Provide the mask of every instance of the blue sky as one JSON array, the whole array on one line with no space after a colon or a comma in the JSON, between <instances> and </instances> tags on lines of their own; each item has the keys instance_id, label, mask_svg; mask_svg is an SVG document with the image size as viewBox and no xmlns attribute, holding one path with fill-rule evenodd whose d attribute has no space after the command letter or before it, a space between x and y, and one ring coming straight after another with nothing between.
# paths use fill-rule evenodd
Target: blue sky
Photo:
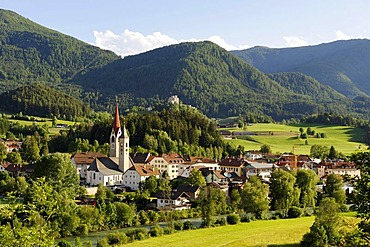
<instances>
[{"instance_id":1,"label":"blue sky","mask_svg":"<svg viewBox=\"0 0 370 247\"><path fill-rule=\"evenodd\" d=\"M362 0L270 0L199 0L173 1L155 0L150 1L138 0L63 0L59 1L45 0L0 0L0 8L11 10L39 24L72 36L88 43L96 45L102 48L112 50L123 56L139 53L159 47L185 41L211 40L228 50L243 49L259 45L271 47L289 47L313 45L340 39L365 38L370 38L370 1Z\"/></svg>"}]
</instances>

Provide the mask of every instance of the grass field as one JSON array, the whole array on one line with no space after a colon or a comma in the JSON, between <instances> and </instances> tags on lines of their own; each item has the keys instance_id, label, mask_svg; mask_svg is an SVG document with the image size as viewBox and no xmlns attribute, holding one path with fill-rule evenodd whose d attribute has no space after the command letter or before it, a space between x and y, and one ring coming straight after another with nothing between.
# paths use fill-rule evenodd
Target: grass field
<instances>
[{"instance_id":1,"label":"grass field","mask_svg":"<svg viewBox=\"0 0 370 247\"><path fill-rule=\"evenodd\" d=\"M232 247L251 246L255 247L270 246L278 247L287 246L291 247L298 246L304 234L308 231L314 220L314 217L305 217L303 218L278 220L262 221L255 221L248 223L241 223L237 225L231 225L219 227L189 231L185 231L156 238L153 238L124 245L122 246L134 246L147 247L154 246L168 247L185 246L228 246Z\"/></svg>"},{"instance_id":2,"label":"grass field","mask_svg":"<svg viewBox=\"0 0 370 247\"><path fill-rule=\"evenodd\" d=\"M244 129L232 128L226 129L232 131L242 131L253 132L257 134L248 137L249 140L235 139L229 140L227 141L234 145L241 145L245 147L245 150L259 150L262 144L266 144L270 146L273 153L294 152L296 154L309 154L311 146L315 144L323 145L330 147L332 144L336 150L345 154L350 154L359 149L365 150L369 147L365 143L365 132L363 129L346 126L334 126L307 124L289 125L275 124L260 124L254 124ZM300 133L298 129L302 127L306 131L308 127L309 127L317 133L322 133L326 134L327 138L321 138L309 137L308 139L301 139L297 138ZM307 140L308 145L305 144L306 140Z\"/></svg>"}]
</instances>

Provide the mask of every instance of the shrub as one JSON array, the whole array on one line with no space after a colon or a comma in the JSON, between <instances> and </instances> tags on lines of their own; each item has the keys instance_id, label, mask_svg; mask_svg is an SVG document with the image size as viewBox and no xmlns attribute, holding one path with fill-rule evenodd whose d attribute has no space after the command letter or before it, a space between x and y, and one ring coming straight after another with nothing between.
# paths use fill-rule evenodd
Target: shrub
<instances>
[{"instance_id":1,"label":"shrub","mask_svg":"<svg viewBox=\"0 0 370 247\"><path fill-rule=\"evenodd\" d=\"M130 242L134 241L135 240L142 240L147 238L147 236L148 232L143 228L137 228L139 229L130 230L126 232L126 236L129 238Z\"/></svg>"},{"instance_id":2,"label":"shrub","mask_svg":"<svg viewBox=\"0 0 370 247\"><path fill-rule=\"evenodd\" d=\"M339 210L342 212L349 212L349 207L347 205L343 204L339 206Z\"/></svg>"},{"instance_id":3,"label":"shrub","mask_svg":"<svg viewBox=\"0 0 370 247\"><path fill-rule=\"evenodd\" d=\"M164 231L159 225L154 225L156 226L152 226L148 232L148 234L152 237L158 237L163 235Z\"/></svg>"},{"instance_id":4,"label":"shrub","mask_svg":"<svg viewBox=\"0 0 370 247\"><path fill-rule=\"evenodd\" d=\"M175 222L174 225L174 229L177 231L182 231L183 229L183 223L181 222Z\"/></svg>"},{"instance_id":5,"label":"shrub","mask_svg":"<svg viewBox=\"0 0 370 247\"><path fill-rule=\"evenodd\" d=\"M189 221L185 221L183 224L183 230L190 230L194 229L194 228L193 224Z\"/></svg>"},{"instance_id":6,"label":"shrub","mask_svg":"<svg viewBox=\"0 0 370 247\"><path fill-rule=\"evenodd\" d=\"M128 242L127 237L125 233L120 233L116 232L118 233L111 233L107 236L108 242L111 245L120 244L124 244Z\"/></svg>"},{"instance_id":7,"label":"shrub","mask_svg":"<svg viewBox=\"0 0 370 247\"><path fill-rule=\"evenodd\" d=\"M240 222L240 218L238 214L231 214L226 217L227 223L231 225L238 224Z\"/></svg>"},{"instance_id":8,"label":"shrub","mask_svg":"<svg viewBox=\"0 0 370 247\"><path fill-rule=\"evenodd\" d=\"M288 218L299 218L302 214L302 209L299 208L295 206L291 206L293 207L290 207L287 214L288 216Z\"/></svg>"},{"instance_id":9,"label":"shrub","mask_svg":"<svg viewBox=\"0 0 370 247\"><path fill-rule=\"evenodd\" d=\"M314 208L310 207L306 207L304 210L304 215L307 216L312 216L314 213Z\"/></svg>"},{"instance_id":10,"label":"shrub","mask_svg":"<svg viewBox=\"0 0 370 247\"><path fill-rule=\"evenodd\" d=\"M222 218L217 219L214 224L215 225L224 226L228 223L226 223L226 220L223 216Z\"/></svg>"},{"instance_id":11,"label":"shrub","mask_svg":"<svg viewBox=\"0 0 370 247\"><path fill-rule=\"evenodd\" d=\"M173 233L173 229L175 228L171 227L168 227L168 226L164 228L164 234L167 235L172 234Z\"/></svg>"},{"instance_id":12,"label":"shrub","mask_svg":"<svg viewBox=\"0 0 370 247\"><path fill-rule=\"evenodd\" d=\"M87 224L81 224L77 227L77 231L76 229L78 235L88 235L89 229Z\"/></svg>"},{"instance_id":13,"label":"shrub","mask_svg":"<svg viewBox=\"0 0 370 247\"><path fill-rule=\"evenodd\" d=\"M97 246L98 247L109 247L108 239L106 238L102 238L102 239L98 241Z\"/></svg>"},{"instance_id":14,"label":"shrub","mask_svg":"<svg viewBox=\"0 0 370 247\"><path fill-rule=\"evenodd\" d=\"M57 246L60 247L72 247L72 244L65 240L63 240L59 242Z\"/></svg>"},{"instance_id":15,"label":"shrub","mask_svg":"<svg viewBox=\"0 0 370 247\"><path fill-rule=\"evenodd\" d=\"M249 213L247 214L242 214L240 220L242 222L249 222L255 220L255 216L253 214Z\"/></svg>"}]
</instances>

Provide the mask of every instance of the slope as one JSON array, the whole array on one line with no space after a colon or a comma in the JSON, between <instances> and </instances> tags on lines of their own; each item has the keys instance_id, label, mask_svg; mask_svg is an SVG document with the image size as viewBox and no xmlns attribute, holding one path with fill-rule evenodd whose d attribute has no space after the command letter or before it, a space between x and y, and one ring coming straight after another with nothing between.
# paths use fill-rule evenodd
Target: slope
<instances>
[{"instance_id":1,"label":"slope","mask_svg":"<svg viewBox=\"0 0 370 247\"><path fill-rule=\"evenodd\" d=\"M0 9L0 92L10 89L13 89L27 82L44 82L55 85L68 79L78 72L83 73L92 68L99 67L120 58L112 52L105 51L71 37L44 27L33 22L11 11Z\"/></svg>"},{"instance_id":2,"label":"slope","mask_svg":"<svg viewBox=\"0 0 370 247\"><path fill-rule=\"evenodd\" d=\"M118 60L104 67L95 69L88 73L77 75L71 79L71 83L75 83L82 86L86 90L99 91L106 95L112 95L121 94L121 100L128 104L144 103L149 105L153 103L150 99L165 99L174 94L178 95L183 102L195 106L209 116L227 116L251 112L258 114L266 114L278 119L289 117L296 117L316 112L318 108L317 104L310 95L304 95L295 93L282 86L255 68L211 42L197 42L193 43L183 43L156 49L152 51ZM328 106L321 105L324 109L328 110Z\"/></svg>"},{"instance_id":3,"label":"slope","mask_svg":"<svg viewBox=\"0 0 370 247\"><path fill-rule=\"evenodd\" d=\"M370 70L368 69L370 65L370 40L362 39L355 40L340 41L312 46L292 48L273 49L265 47L255 47L250 49L239 51L233 51L232 53L239 56L252 65L266 73L287 72L301 72L311 76L320 82L329 86L346 96L353 98L357 96L370 95L370 84L368 79L370 75Z\"/></svg>"}]
</instances>

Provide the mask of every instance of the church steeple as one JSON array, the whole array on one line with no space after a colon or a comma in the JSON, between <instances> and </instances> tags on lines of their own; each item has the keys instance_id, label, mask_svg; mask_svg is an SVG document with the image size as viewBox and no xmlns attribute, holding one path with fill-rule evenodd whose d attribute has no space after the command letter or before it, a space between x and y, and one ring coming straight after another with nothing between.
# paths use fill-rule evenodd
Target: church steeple
<instances>
[{"instance_id":1,"label":"church steeple","mask_svg":"<svg viewBox=\"0 0 370 247\"><path fill-rule=\"evenodd\" d=\"M116 106L114 118L112 129L110 137L110 157L119 157L119 138L122 134L121 128L120 125L119 111L118 107L118 103L116 103Z\"/></svg>"}]
</instances>

